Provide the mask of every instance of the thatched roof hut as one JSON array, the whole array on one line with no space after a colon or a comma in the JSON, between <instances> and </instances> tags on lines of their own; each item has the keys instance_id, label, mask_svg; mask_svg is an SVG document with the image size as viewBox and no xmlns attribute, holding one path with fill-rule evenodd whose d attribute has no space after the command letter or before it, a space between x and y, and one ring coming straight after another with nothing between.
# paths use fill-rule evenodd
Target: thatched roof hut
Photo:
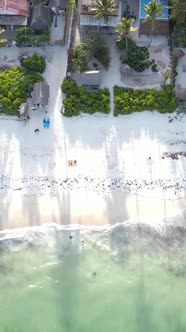
<instances>
[{"instance_id":1,"label":"thatched roof hut","mask_svg":"<svg viewBox=\"0 0 186 332\"><path fill-rule=\"evenodd\" d=\"M51 14L51 10L48 6L44 6L42 2L40 2L39 5L35 6L32 7L31 14L31 18L30 27L35 30L41 30L47 28L51 26L52 18Z\"/></svg>"},{"instance_id":2,"label":"thatched roof hut","mask_svg":"<svg viewBox=\"0 0 186 332\"><path fill-rule=\"evenodd\" d=\"M99 70L95 70L97 71L86 71L80 74L80 84L84 86L99 86L101 83L101 74Z\"/></svg>"},{"instance_id":3,"label":"thatched roof hut","mask_svg":"<svg viewBox=\"0 0 186 332\"><path fill-rule=\"evenodd\" d=\"M39 82L34 85L34 88L32 92L32 105L42 105L40 106L46 107L48 103L49 95L49 87L47 83L45 82Z\"/></svg>"}]
</instances>

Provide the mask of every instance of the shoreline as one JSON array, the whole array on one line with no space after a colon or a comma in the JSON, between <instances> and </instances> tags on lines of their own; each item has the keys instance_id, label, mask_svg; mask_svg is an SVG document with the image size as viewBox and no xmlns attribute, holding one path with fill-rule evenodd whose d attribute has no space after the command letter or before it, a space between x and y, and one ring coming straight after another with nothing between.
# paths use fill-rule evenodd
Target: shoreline
<instances>
[{"instance_id":1,"label":"shoreline","mask_svg":"<svg viewBox=\"0 0 186 332\"><path fill-rule=\"evenodd\" d=\"M81 254L87 246L103 251L109 252L113 260L117 263L123 261L124 256L127 257L132 254L137 253L141 255L162 254L166 257L180 258L182 260L186 252L185 242L186 234L186 210L175 217L154 219L157 221L152 223L148 218L134 218L125 222L112 225L97 226L83 225L60 225L52 223L38 226L5 230L0 232L0 250L1 254L7 254L19 251L38 249L53 252L59 251L63 255L69 254L73 248L77 256Z\"/></svg>"},{"instance_id":2,"label":"shoreline","mask_svg":"<svg viewBox=\"0 0 186 332\"><path fill-rule=\"evenodd\" d=\"M64 226L71 225L96 226L101 227L106 226L110 226L130 220L134 218L147 219L151 220L152 225L157 220L164 218L170 218L183 213L186 208L186 199L181 198L167 199L166 197L163 199L148 196L144 197L129 194L117 191L109 193L99 193L83 190L77 190L66 190L56 195L22 195L18 192L6 194L0 193L0 230L40 226L53 223Z\"/></svg>"}]
</instances>

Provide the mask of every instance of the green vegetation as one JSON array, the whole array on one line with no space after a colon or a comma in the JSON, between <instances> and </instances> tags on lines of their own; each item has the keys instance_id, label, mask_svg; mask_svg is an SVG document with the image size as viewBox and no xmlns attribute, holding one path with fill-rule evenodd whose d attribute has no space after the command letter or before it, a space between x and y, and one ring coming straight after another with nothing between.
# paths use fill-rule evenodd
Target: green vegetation
<instances>
[{"instance_id":1,"label":"green vegetation","mask_svg":"<svg viewBox=\"0 0 186 332\"><path fill-rule=\"evenodd\" d=\"M35 31L30 28L25 27L21 28L18 28L16 31L16 38L15 36L16 43L18 47L23 45L25 44L33 41L34 32Z\"/></svg>"},{"instance_id":2,"label":"green vegetation","mask_svg":"<svg viewBox=\"0 0 186 332\"><path fill-rule=\"evenodd\" d=\"M98 112L109 113L110 109L109 97L110 97L109 91L107 88L103 89L99 89L98 91L94 92L90 92L84 87L78 87L75 81L70 79L65 78L62 83L61 87L62 91L66 96L66 97L63 102L64 112L64 116L69 117L77 115L81 112L93 114L93 113Z\"/></svg>"},{"instance_id":3,"label":"green vegetation","mask_svg":"<svg viewBox=\"0 0 186 332\"><path fill-rule=\"evenodd\" d=\"M177 24L178 23L186 23L186 0L172 0L171 3L171 19L175 20Z\"/></svg>"},{"instance_id":4,"label":"green vegetation","mask_svg":"<svg viewBox=\"0 0 186 332\"><path fill-rule=\"evenodd\" d=\"M137 31L138 28L134 28L133 26L134 20L133 18L122 18L117 24L116 30L115 31L120 34L119 35L118 42L122 42L120 41L125 40L126 58L127 60L128 54L128 42L129 38L131 41L132 37L130 33L133 32Z\"/></svg>"},{"instance_id":5,"label":"green vegetation","mask_svg":"<svg viewBox=\"0 0 186 332\"><path fill-rule=\"evenodd\" d=\"M158 67L156 63L154 62L153 61L151 68L153 73L154 72L158 72Z\"/></svg>"},{"instance_id":6,"label":"green vegetation","mask_svg":"<svg viewBox=\"0 0 186 332\"><path fill-rule=\"evenodd\" d=\"M146 14L146 16L143 21L146 22L151 22L151 36L150 41L148 47L149 47L152 41L153 36L155 28L155 24L157 17L162 17L165 15L162 12L162 11L165 7L166 6L162 6L161 2L157 2L156 0L152 0L146 4L143 9Z\"/></svg>"},{"instance_id":7,"label":"green vegetation","mask_svg":"<svg viewBox=\"0 0 186 332\"><path fill-rule=\"evenodd\" d=\"M33 55L27 58L22 58L20 61L22 66L29 70L42 73L44 72L46 66L45 59L43 57L36 53L33 54Z\"/></svg>"},{"instance_id":8,"label":"green vegetation","mask_svg":"<svg viewBox=\"0 0 186 332\"><path fill-rule=\"evenodd\" d=\"M0 71L0 103L2 106L1 112L9 114L17 114L18 109L21 103L25 102L27 97L29 96L33 88L34 84L44 79L39 75L35 73L27 71L27 70L17 66L13 66L13 67Z\"/></svg>"},{"instance_id":9,"label":"green vegetation","mask_svg":"<svg viewBox=\"0 0 186 332\"><path fill-rule=\"evenodd\" d=\"M152 63L153 62L149 60L149 57L150 55L147 47L140 47L135 44L131 44L129 47L127 60L125 59L125 55L122 59L121 57L123 63L126 63L131 67L138 72L142 72L149 67Z\"/></svg>"},{"instance_id":10,"label":"green vegetation","mask_svg":"<svg viewBox=\"0 0 186 332\"><path fill-rule=\"evenodd\" d=\"M88 51L85 43L83 42L81 42L81 43L74 46L71 50L71 61L74 66L81 72L85 71L87 68L87 63L89 59L90 55Z\"/></svg>"},{"instance_id":11,"label":"green vegetation","mask_svg":"<svg viewBox=\"0 0 186 332\"><path fill-rule=\"evenodd\" d=\"M174 30L172 34L172 37L175 45L179 47L183 47L186 48L186 22L184 23L177 24L174 26Z\"/></svg>"},{"instance_id":12,"label":"green vegetation","mask_svg":"<svg viewBox=\"0 0 186 332\"><path fill-rule=\"evenodd\" d=\"M123 11L122 18L127 18L128 19L130 15L130 7L128 3L127 2L126 9Z\"/></svg>"},{"instance_id":13,"label":"green vegetation","mask_svg":"<svg viewBox=\"0 0 186 332\"><path fill-rule=\"evenodd\" d=\"M117 40L116 42L116 46L121 50L125 50L126 48L126 40L124 39L120 40ZM131 46L136 46L136 44L134 40L129 38L128 41L128 48L133 47Z\"/></svg>"},{"instance_id":14,"label":"green vegetation","mask_svg":"<svg viewBox=\"0 0 186 332\"><path fill-rule=\"evenodd\" d=\"M116 116L119 114L129 114L133 112L140 112L146 110L150 110L150 111L155 109L161 113L170 113L175 111L176 107L176 98L172 94L172 89L170 85L166 85L160 92L153 88L152 89L140 90L134 90L130 88L126 88L114 86L114 101L115 105L114 110L114 115Z\"/></svg>"},{"instance_id":15,"label":"green vegetation","mask_svg":"<svg viewBox=\"0 0 186 332\"><path fill-rule=\"evenodd\" d=\"M48 43L50 40L50 29L48 28L46 28L42 30L36 30L34 31L34 35L33 42L37 45L45 43Z\"/></svg>"},{"instance_id":16,"label":"green vegetation","mask_svg":"<svg viewBox=\"0 0 186 332\"><path fill-rule=\"evenodd\" d=\"M49 28L42 30L40 30L36 31L28 27L24 27L26 28L18 28L16 31L16 36L15 38L17 46L20 47L26 45L38 45L47 42L49 42L50 38L50 30Z\"/></svg>"},{"instance_id":17,"label":"green vegetation","mask_svg":"<svg viewBox=\"0 0 186 332\"><path fill-rule=\"evenodd\" d=\"M173 87L175 86L176 78L177 74L178 74L177 72L178 58L176 55L173 55L172 62L172 81Z\"/></svg>"},{"instance_id":18,"label":"green vegetation","mask_svg":"<svg viewBox=\"0 0 186 332\"><path fill-rule=\"evenodd\" d=\"M90 32L85 35L84 41L74 46L71 50L71 62L75 67L75 69L77 69L81 72L87 70L87 64L90 59L94 57L96 59L102 64L105 69L108 69L110 62L110 53L109 49L105 46L105 43L98 33L90 33Z\"/></svg>"},{"instance_id":19,"label":"green vegetation","mask_svg":"<svg viewBox=\"0 0 186 332\"><path fill-rule=\"evenodd\" d=\"M110 15L114 15L117 14L118 10L116 7L115 2L115 0L96 0L95 5L95 17L99 19L102 18L103 18L106 24L108 24L109 18Z\"/></svg>"}]
</instances>

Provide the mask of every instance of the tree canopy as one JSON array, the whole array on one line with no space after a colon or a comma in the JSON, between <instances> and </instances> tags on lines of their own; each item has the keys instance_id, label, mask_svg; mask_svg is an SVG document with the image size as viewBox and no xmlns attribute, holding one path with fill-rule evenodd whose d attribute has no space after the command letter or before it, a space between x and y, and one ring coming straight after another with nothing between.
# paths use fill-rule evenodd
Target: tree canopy
<instances>
[{"instance_id":1,"label":"tree canopy","mask_svg":"<svg viewBox=\"0 0 186 332\"><path fill-rule=\"evenodd\" d=\"M186 0L172 0L171 9L171 19L173 19L178 23L185 23L186 21Z\"/></svg>"},{"instance_id":2,"label":"tree canopy","mask_svg":"<svg viewBox=\"0 0 186 332\"><path fill-rule=\"evenodd\" d=\"M117 9L115 5L115 1L113 0L96 0L95 7L95 17L99 19L102 17L107 25L109 20L109 15L113 15L117 13L118 10Z\"/></svg>"},{"instance_id":3,"label":"tree canopy","mask_svg":"<svg viewBox=\"0 0 186 332\"><path fill-rule=\"evenodd\" d=\"M126 56L127 58L128 48L128 39L132 39L132 37L130 33L133 32L137 31L138 28L137 27L133 27L134 19L132 18L125 18L125 17L120 20L122 21L119 21L116 28L116 32L120 33L119 34L118 40L119 42L125 39L126 45Z\"/></svg>"},{"instance_id":4,"label":"tree canopy","mask_svg":"<svg viewBox=\"0 0 186 332\"><path fill-rule=\"evenodd\" d=\"M144 6L143 9L146 14L146 16L143 21L146 22L150 21L151 23L151 39L149 43L149 45L150 45L155 28L155 24L157 17L162 17L164 16L164 12L163 14L162 11L166 6L162 6L161 2L157 2L156 0L152 0Z\"/></svg>"}]
</instances>

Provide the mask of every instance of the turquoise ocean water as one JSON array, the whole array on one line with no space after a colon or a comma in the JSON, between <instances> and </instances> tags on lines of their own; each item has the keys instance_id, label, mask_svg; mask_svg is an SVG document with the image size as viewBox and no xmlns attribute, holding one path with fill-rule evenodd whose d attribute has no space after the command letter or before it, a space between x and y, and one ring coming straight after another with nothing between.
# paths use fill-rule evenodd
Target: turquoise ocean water
<instances>
[{"instance_id":1,"label":"turquoise ocean water","mask_svg":"<svg viewBox=\"0 0 186 332\"><path fill-rule=\"evenodd\" d=\"M186 272L184 266L184 259L182 255L175 259L172 255L155 252L148 254L146 250L123 251L119 260L115 259L111 251L98 248L92 241L79 241L79 249L73 244L74 238L67 238L64 251L57 244L56 248L46 245L37 247L30 245L9 251L1 249L0 262L0 332L114 332L186 332Z\"/></svg>"}]
</instances>

